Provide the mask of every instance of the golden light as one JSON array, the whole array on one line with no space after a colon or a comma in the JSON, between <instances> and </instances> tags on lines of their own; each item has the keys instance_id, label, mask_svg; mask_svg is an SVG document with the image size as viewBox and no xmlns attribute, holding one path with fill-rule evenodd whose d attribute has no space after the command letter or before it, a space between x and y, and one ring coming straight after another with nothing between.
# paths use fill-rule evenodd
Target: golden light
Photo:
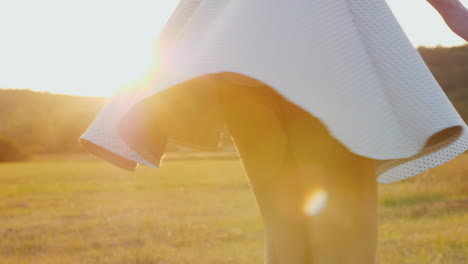
<instances>
[{"instance_id":1,"label":"golden light","mask_svg":"<svg viewBox=\"0 0 468 264\"><path fill-rule=\"evenodd\" d=\"M321 211L325 206L328 200L328 193L321 187L319 187L314 190L306 197L303 208L303 212L307 215L312 216L314 216L320 213Z\"/></svg>"},{"instance_id":2,"label":"golden light","mask_svg":"<svg viewBox=\"0 0 468 264\"><path fill-rule=\"evenodd\" d=\"M160 56L155 49L156 40L163 26L180 0L151 1L147 0L123 1L101 0L66 1L54 0L43 1L28 1L26 6L23 1L6 1L0 5L0 35L2 39L0 46L0 88L24 88L41 91L91 96L112 96L119 90L140 85L153 73Z\"/></svg>"}]
</instances>

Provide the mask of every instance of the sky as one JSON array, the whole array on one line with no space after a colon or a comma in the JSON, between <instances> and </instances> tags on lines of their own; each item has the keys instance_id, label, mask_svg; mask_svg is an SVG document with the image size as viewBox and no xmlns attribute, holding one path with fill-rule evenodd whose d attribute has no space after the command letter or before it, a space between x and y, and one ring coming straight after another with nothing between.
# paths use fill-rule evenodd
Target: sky
<instances>
[{"instance_id":1,"label":"sky","mask_svg":"<svg viewBox=\"0 0 468 264\"><path fill-rule=\"evenodd\" d=\"M159 32L178 4L179 0L82 0L78 1L64 0L0 0L0 88L15 88L66 94L89 96L104 96L108 97L142 79L152 66L155 58L154 44ZM387 0L398 21L414 46L452 46L465 44L463 40L450 31L436 11L424 0ZM462 1L468 8L468 0Z\"/></svg>"}]
</instances>

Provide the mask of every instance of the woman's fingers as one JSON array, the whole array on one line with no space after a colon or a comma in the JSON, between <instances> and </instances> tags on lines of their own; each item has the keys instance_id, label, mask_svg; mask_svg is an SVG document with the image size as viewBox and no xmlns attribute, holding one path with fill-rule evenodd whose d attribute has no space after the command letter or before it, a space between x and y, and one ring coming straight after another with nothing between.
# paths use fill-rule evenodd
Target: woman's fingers
<instances>
[{"instance_id":1,"label":"woman's fingers","mask_svg":"<svg viewBox=\"0 0 468 264\"><path fill-rule=\"evenodd\" d=\"M461 37L468 41L468 9L464 7L459 0L427 0L441 15L445 21L452 31Z\"/></svg>"},{"instance_id":2,"label":"woman's fingers","mask_svg":"<svg viewBox=\"0 0 468 264\"><path fill-rule=\"evenodd\" d=\"M456 7L461 4L459 1L460 0L427 0L428 2L436 8L439 8L444 9Z\"/></svg>"}]
</instances>

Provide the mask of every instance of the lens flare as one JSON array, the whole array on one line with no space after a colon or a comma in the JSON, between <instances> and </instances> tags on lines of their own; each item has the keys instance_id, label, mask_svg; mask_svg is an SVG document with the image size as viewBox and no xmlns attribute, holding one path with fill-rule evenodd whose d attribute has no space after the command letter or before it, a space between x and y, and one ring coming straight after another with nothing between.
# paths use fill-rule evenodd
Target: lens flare
<instances>
[{"instance_id":1,"label":"lens flare","mask_svg":"<svg viewBox=\"0 0 468 264\"><path fill-rule=\"evenodd\" d=\"M323 188L319 187L311 192L306 198L303 208L303 212L307 215L312 216L319 214L326 204L328 200L328 194Z\"/></svg>"}]
</instances>

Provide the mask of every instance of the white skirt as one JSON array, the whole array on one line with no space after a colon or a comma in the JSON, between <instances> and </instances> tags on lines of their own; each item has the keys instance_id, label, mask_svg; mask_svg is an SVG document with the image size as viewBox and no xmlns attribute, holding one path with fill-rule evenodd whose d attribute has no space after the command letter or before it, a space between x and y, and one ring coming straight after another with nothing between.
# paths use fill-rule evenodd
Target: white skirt
<instances>
[{"instance_id":1,"label":"white skirt","mask_svg":"<svg viewBox=\"0 0 468 264\"><path fill-rule=\"evenodd\" d=\"M81 138L83 145L93 153L123 168L132 169L138 164L158 167L164 148L163 137L167 136L175 142L185 145L215 150L224 127L224 122L217 112L215 93L210 87L209 78L201 78L216 73L231 72L248 76L269 86L285 98L321 120L331 134L352 152L376 160L377 180L381 183L391 183L416 175L450 160L468 149L468 128L434 78L415 48L410 43L384 0L253 0L182 0L158 39L160 57L159 66L148 80L142 81L140 87L117 94L105 107ZM142 112L144 99L159 95L163 98L158 116L169 115L175 123L172 134L162 127L153 131L135 131L135 127L141 128L138 114L149 115ZM148 139L147 148L135 149L130 141ZM150 132L153 138L139 136Z\"/></svg>"}]
</instances>

